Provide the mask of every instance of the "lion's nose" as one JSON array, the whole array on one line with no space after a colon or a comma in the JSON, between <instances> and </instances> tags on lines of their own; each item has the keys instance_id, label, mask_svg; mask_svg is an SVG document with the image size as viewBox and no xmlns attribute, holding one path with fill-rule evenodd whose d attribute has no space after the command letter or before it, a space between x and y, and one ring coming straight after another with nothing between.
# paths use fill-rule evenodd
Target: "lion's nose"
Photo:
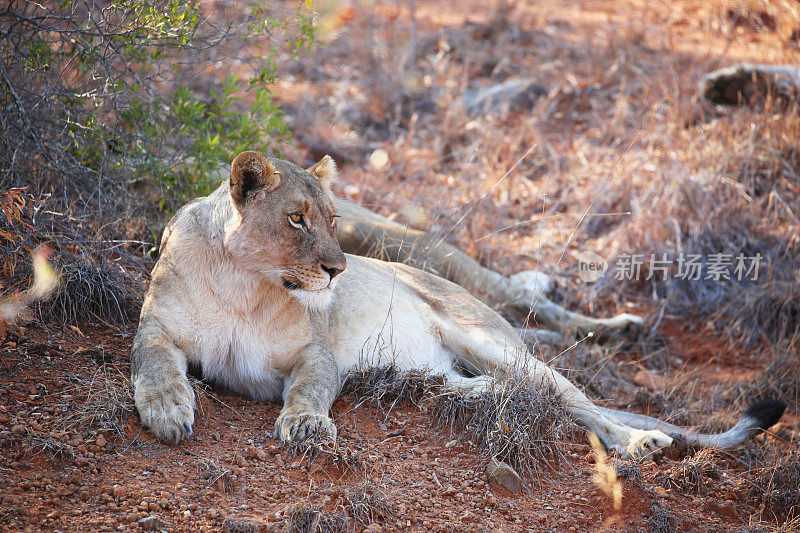
<instances>
[{"instance_id":1,"label":"lion's nose","mask_svg":"<svg viewBox=\"0 0 800 533\"><path fill-rule=\"evenodd\" d=\"M345 268L344 264L328 265L323 264L321 267L323 271L329 274L331 281L338 275L343 272Z\"/></svg>"}]
</instances>

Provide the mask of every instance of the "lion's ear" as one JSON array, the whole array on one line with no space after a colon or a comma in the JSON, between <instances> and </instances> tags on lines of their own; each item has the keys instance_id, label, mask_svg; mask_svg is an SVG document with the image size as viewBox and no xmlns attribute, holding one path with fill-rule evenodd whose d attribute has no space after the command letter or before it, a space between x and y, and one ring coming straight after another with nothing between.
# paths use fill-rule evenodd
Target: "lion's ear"
<instances>
[{"instance_id":1,"label":"lion's ear","mask_svg":"<svg viewBox=\"0 0 800 533\"><path fill-rule=\"evenodd\" d=\"M273 166L263 154L253 151L245 151L236 156L231 165L230 186L230 192L232 197L237 204L243 204L251 193L259 189L264 188L268 191L274 190L280 182L280 177Z\"/></svg>"},{"instance_id":2,"label":"lion's ear","mask_svg":"<svg viewBox=\"0 0 800 533\"><path fill-rule=\"evenodd\" d=\"M329 190L331 183L337 178L339 173L335 162L329 155L325 155L321 160L314 165L308 168L307 171L315 177L317 181L324 190Z\"/></svg>"}]
</instances>

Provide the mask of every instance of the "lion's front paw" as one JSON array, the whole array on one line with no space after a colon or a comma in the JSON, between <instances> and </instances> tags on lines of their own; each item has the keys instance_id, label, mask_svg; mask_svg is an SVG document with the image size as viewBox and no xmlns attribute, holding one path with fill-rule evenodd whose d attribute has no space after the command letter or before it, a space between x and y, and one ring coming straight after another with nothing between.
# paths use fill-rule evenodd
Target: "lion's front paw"
<instances>
[{"instance_id":1,"label":"lion's front paw","mask_svg":"<svg viewBox=\"0 0 800 533\"><path fill-rule=\"evenodd\" d=\"M135 404L140 416L141 423L153 436L166 443L176 444L185 438L191 436L194 419L194 410L195 400L194 393L187 379L162 383L152 380L147 380L139 378L134 382L135 390L134 394Z\"/></svg>"},{"instance_id":2,"label":"lion's front paw","mask_svg":"<svg viewBox=\"0 0 800 533\"><path fill-rule=\"evenodd\" d=\"M291 413L281 413L276 421L275 428L276 435L282 442L298 441L302 441L314 436L319 436L336 441L337 430L333 422L329 417L325 415L306 413L293 414Z\"/></svg>"},{"instance_id":3,"label":"lion's front paw","mask_svg":"<svg viewBox=\"0 0 800 533\"><path fill-rule=\"evenodd\" d=\"M660 450L671 445L674 440L664 433L658 430L642 430L634 429L630 431L628 440L624 450L625 455L632 459L637 460L653 457Z\"/></svg>"}]
</instances>

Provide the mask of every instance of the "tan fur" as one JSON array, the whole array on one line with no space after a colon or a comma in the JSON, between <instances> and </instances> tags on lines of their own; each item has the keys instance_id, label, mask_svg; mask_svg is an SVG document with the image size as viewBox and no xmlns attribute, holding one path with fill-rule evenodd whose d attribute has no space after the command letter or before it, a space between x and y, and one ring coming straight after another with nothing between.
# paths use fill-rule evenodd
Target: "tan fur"
<instances>
[{"instance_id":1,"label":"tan fur","mask_svg":"<svg viewBox=\"0 0 800 533\"><path fill-rule=\"evenodd\" d=\"M204 378L256 399L285 401L275 429L282 440L302 439L319 430L335 437L335 428L328 415L342 377L356 365L393 363L402 370L423 369L446 375L453 386L481 390L489 379L500 379L521 370L557 393L573 416L608 445L636 458L672 443L662 431L638 431L601 412L580 390L553 369L529 355L517 331L499 315L456 284L406 265L341 254L332 223L333 207L328 186L336 171L328 157L307 171L285 161L247 152L242 161L234 161L231 178L210 196L193 201L178 212L165 232L159 261L155 267L132 350L132 364L136 403L143 424L159 439L175 443L192 433L194 397L185 375L188 361L201 364ZM289 215L302 212L305 225L295 225Z\"/></svg>"}]
</instances>

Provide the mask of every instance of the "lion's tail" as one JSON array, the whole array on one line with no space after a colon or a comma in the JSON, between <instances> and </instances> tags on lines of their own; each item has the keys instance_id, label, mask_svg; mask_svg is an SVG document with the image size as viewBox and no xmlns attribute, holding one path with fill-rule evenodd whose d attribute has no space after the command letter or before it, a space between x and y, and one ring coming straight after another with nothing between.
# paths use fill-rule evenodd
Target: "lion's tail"
<instances>
[{"instance_id":1,"label":"lion's tail","mask_svg":"<svg viewBox=\"0 0 800 533\"><path fill-rule=\"evenodd\" d=\"M751 437L772 426L781 418L786 406L782 401L771 399L754 402L749 405L735 425L723 433L715 434L703 434L691 429L676 426L652 417L602 407L598 407L601 411L627 425L641 430L660 430L675 439L680 440L691 446L698 446L722 449L728 449L738 447Z\"/></svg>"}]
</instances>

